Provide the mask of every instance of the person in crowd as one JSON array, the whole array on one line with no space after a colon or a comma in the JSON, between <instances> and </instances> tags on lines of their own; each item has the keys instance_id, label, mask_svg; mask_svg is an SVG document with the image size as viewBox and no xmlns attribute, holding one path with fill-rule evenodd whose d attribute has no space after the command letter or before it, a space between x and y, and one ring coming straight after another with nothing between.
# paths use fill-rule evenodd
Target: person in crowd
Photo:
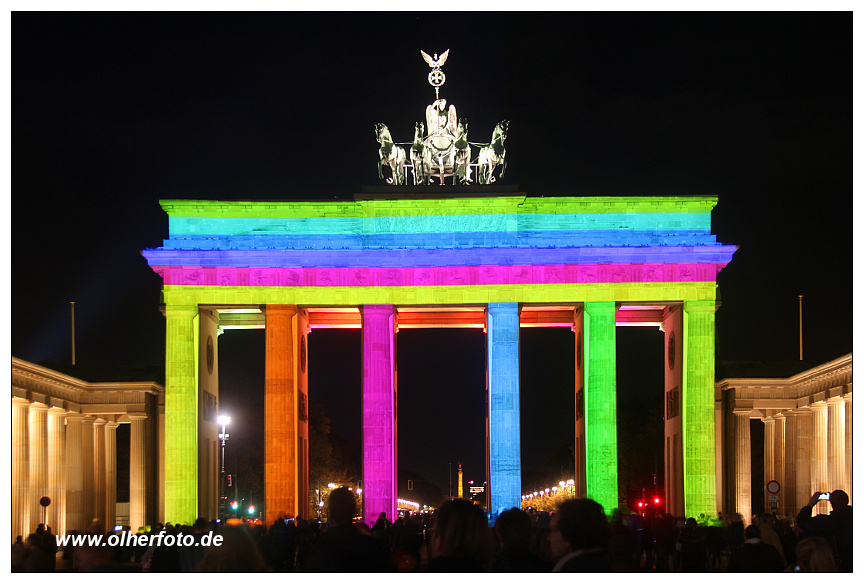
<instances>
[{"instance_id":1,"label":"person in crowd","mask_svg":"<svg viewBox=\"0 0 864 584\"><path fill-rule=\"evenodd\" d=\"M707 571L707 546L705 537L695 518L691 517L686 520L677 541L680 546L680 570L683 572L691 572L698 573Z\"/></svg>"},{"instance_id":2,"label":"person in crowd","mask_svg":"<svg viewBox=\"0 0 864 584\"><path fill-rule=\"evenodd\" d=\"M225 525L218 530L217 534L222 536L222 544L218 546L212 545L207 547L196 567L196 572L226 573L237 572L253 573L268 572L268 567L246 526Z\"/></svg>"},{"instance_id":3,"label":"person in crowd","mask_svg":"<svg viewBox=\"0 0 864 584\"><path fill-rule=\"evenodd\" d=\"M280 512L277 518L269 529L266 538L262 538L267 554L268 561L275 572L293 572L296 553L296 526L293 519L287 520L284 512Z\"/></svg>"},{"instance_id":4,"label":"person in crowd","mask_svg":"<svg viewBox=\"0 0 864 584\"><path fill-rule=\"evenodd\" d=\"M551 558L548 539L551 516L548 512L542 511L535 515L533 520L534 524L534 533L531 548L532 553L543 558Z\"/></svg>"},{"instance_id":5,"label":"person in crowd","mask_svg":"<svg viewBox=\"0 0 864 584\"><path fill-rule=\"evenodd\" d=\"M385 539L389 545L390 543L392 524L386 517L386 512L381 512L375 522L372 528L372 536L378 538Z\"/></svg>"},{"instance_id":6,"label":"person in crowd","mask_svg":"<svg viewBox=\"0 0 864 584\"><path fill-rule=\"evenodd\" d=\"M753 523L759 527L760 538L763 542L773 546L778 551L785 568L786 562L785 554L779 534L776 529L776 519L774 515L766 512L761 515L758 521Z\"/></svg>"},{"instance_id":7,"label":"person in crowd","mask_svg":"<svg viewBox=\"0 0 864 584\"><path fill-rule=\"evenodd\" d=\"M798 537L795 532L792 525L792 519L785 517L778 521L777 528L783 548L785 560L787 566L794 566L797 560L795 552L795 548L798 542Z\"/></svg>"},{"instance_id":8,"label":"person in crowd","mask_svg":"<svg viewBox=\"0 0 864 584\"><path fill-rule=\"evenodd\" d=\"M612 572L608 557L610 537L610 528L602 506L592 499L569 499L560 504L557 511L552 518L549 528L549 547L552 560L556 562L552 572Z\"/></svg>"},{"instance_id":9,"label":"person in crowd","mask_svg":"<svg viewBox=\"0 0 864 584\"><path fill-rule=\"evenodd\" d=\"M743 518L740 513L734 513L731 518L727 531L727 541L731 551L741 547L744 541L744 535L745 527L743 522Z\"/></svg>"},{"instance_id":10,"label":"person in crowd","mask_svg":"<svg viewBox=\"0 0 864 584\"><path fill-rule=\"evenodd\" d=\"M426 567L425 571L434 573L449 572L467 573L472 572L483 572L492 555L492 537L486 515L482 509L471 501L466 499L454 499L445 502L435 514L432 548L433 558Z\"/></svg>"},{"instance_id":11,"label":"person in crowd","mask_svg":"<svg viewBox=\"0 0 864 584\"><path fill-rule=\"evenodd\" d=\"M838 572L838 567L834 558L834 553L828 541L821 537L817 536L810 536L801 540L796 547L797 568L802 572Z\"/></svg>"},{"instance_id":12,"label":"person in crowd","mask_svg":"<svg viewBox=\"0 0 864 584\"><path fill-rule=\"evenodd\" d=\"M630 510L626 506L614 509L610 525L611 532L609 556L609 560L615 572L634 572L638 567L636 556L638 544L637 540L641 533L637 536L633 527Z\"/></svg>"},{"instance_id":13,"label":"person in crowd","mask_svg":"<svg viewBox=\"0 0 864 584\"><path fill-rule=\"evenodd\" d=\"M493 556L490 564L489 571L518 573L527 572L548 572L551 566L547 560L531 552L532 521L528 514L524 511L514 507L501 513L496 520L494 530L495 539L499 549Z\"/></svg>"},{"instance_id":14,"label":"person in crowd","mask_svg":"<svg viewBox=\"0 0 864 584\"><path fill-rule=\"evenodd\" d=\"M331 491L328 501L328 530L318 538L311 550L308 566L309 572L351 572L358 573L381 572L391 572L395 571L389 548L383 540L362 533L353 522L357 506L354 493L346 487L340 487Z\"/></svg>"},{"instance_id":15,"label":"person in crowd","mask_svg":"<svg viewBox=\"0 0 864 584\"><path fill-rule=\"evenodd\" d=\"M23 571L23 564L27 554L27 548L26 548L21 535L16 538L16 542L12 544L11 559L11 572L16 573Z\"/></svg>"},{"instance_id":16,"label":"person in crowd","mask_svg":"<svg viewBox=\"0 0 864 584\"><path fill-rule=\"evenodd\" d=\"M775 547L761 540L761 531L758 525L754 524L747 527L745 531L745 539L742 546L733 550L727 571L732 572L781 572L784 567L783 561Z\"/></svg>"},{"instance_id":17,"label":"person in crowd","mask_svg":"<svg viewBox=\"0 0 864 584\"><path fill-rule=\"evenodd\" d=\"M200 545L203 536L210 531L207 520L200 516L191 527L189 534L192 535L195 544L190 546L186 545L178 549L178 561L182 572L191 572L195 570L205 552L205 548Z\"/></svg>"},{"instance_id":18,"label":"person in crowd","mask_svg":"<svg viewBox=\"0 0 864 584\"><path fill-rule=\"evenodd\" d=\"M52 560L49 554L44 548L42 536L36 533L32 533L28 537L24 544L27 551L23 564L23 571L28 573L39 572L51 572L54 568Z\"/></svg>"},{"instance_id":19,"label":"person in crowd","mask_svg":"<svg viewBox=\"0 0 864 584\"><path fill-rule=\"evenodd\" d=\"M658 515L654 523L655 541L656 571L661 572L669 572L670 568L670 562L676 544L677 532L675 525L674 519L671 514L667 513L662 515Z\"/></svg>"},{"instance_id":20,"label":"person in crowd","mask_svg":"<svg viewBox=\"0 0 864 584\"><path fill-rule=\"evenodd\" d=\"M802 540L808 537L817 536L824 538L833 547L836 558L838 570L842 572L853 572L853 560L852 537L853 533L852 508L849 504L848 495L842 490L834 490L830 495L832 510L829 515L821 514L813 516L813 507L818 503L821 493L816 491L811 498L798 514L796 521L798 525L803 531Z\"/></svg>"}]
</instances>

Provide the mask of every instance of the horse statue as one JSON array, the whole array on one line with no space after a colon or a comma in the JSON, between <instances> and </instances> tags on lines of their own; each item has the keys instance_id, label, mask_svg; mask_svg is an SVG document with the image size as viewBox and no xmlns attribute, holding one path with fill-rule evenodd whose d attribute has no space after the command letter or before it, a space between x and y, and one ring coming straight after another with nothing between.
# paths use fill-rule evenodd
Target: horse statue
<instances>
[{"instance_id":1,"label":"horse statue","mask_svg":"<svg viewBox=\"0 0 864 584\"><path fill-rule=\"evenodd\" d=\"M502 167L499 177L503 177L506 166L506 162L505 158L506 154L503 144L506 138L509 125L509 121L505 120L498 123L493 132L492 139L489 145L481 148L479 155L479 159L478 180L480 184L492 184L497 179L492 175L495 168L499 163Z\"/></svg>"},{"instance_id":2,"label":"horse statue","mask_svg":"<svg viewBox=\"0 0 864 584\"><path fill-rule=\"evenodd\" d=\"M406 154L404 148L394 144L390 132L386 125L379 123L375 125L375 134L380 146L379 151L379 159L378 172L380 180L384 178L383 169L385 166L389 166L391 170L391 177L387 178L388 184L405 185L405 175L403 171L403 166L406 160Z\"/></svg>"},{"instance_id":3,"label":"horse statue","mask_svg":"<svg viewBox=\"0 0 864 584\"><path fill-rule=\"evenodd\" d=\"M415 130L414 141L411 147L410 156L413 168L414 184L426 184L429 171L428 161L425 153L424 134L425 130L423 122L415 122Z\"/></svg>"},{"instance_id":4,"label":"horse statue","mask_svg":"<svg viewBox=\"0 0 864 584\"><path fill-rule=\"evenodd\" d=\"M471 147L468 141L467 135L468 129L467 119L463 118L459 119L456 131L456 138L453 144L455 150L454 173L459 179L462 184L468 184L472 182L471 177L471 169L470 165L471 159Z\"/></svg>"}]
</instances>

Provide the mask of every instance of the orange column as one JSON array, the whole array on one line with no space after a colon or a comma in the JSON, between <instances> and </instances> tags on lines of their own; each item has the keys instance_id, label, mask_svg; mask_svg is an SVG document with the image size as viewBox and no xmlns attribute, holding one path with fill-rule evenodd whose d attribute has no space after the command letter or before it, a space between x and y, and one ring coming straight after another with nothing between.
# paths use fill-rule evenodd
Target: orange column
<instances>
[{"instance_id":1,"label":"orange column","mask_svg":"<svg viewBox=\"0 0 864 584\"><path fill-rule=\"evenodd\" d=\"M266 358L265 369L265 508L266 525L270 525L281 515L296 515L298 507L297 467L297 383L294 353L294 317L297 313L297 305L267 305L265 311Z\"/></svg>"}]
</instances>

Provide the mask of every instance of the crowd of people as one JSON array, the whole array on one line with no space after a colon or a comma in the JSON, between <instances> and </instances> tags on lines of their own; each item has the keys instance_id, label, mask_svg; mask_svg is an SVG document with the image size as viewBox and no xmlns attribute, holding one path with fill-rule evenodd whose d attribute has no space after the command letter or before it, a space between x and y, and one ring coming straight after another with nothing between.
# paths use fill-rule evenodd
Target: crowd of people
<instances>
[{"instance_id":1,"label":"crowd of people","mask_svg":"<svg viewBox=\"0 0 864 584\"><path fill-rule=\"evenodd\" d=\"M503 512L491 524L485 509L466 499L450 499L431 515L408 514L391 523L383 512L371 527L355 520L357 508L354 492L338 487L329 496L326 522L281 516L271 525L207 521L201 518L192 525L155 524L149 533L163 532L199 542L209 533L222 535L221 545L65 546L58 561L57 539L44 524L23 542L21 537L13 544L12 571L139 572L429 572L434 573L513 572L852 572L852 509L845 491L831 492L832 513L812 515L821 493L816 493L795 517L778 517L769 513L754 517L746 528L740 515L714 518L675 518L668 514L643 515L616 508L609 517L601 505L590 499L566 499L553 514L513 508ZM103 527L94 521L85 534L104 534Z\"/></svg>"}]
</instances>

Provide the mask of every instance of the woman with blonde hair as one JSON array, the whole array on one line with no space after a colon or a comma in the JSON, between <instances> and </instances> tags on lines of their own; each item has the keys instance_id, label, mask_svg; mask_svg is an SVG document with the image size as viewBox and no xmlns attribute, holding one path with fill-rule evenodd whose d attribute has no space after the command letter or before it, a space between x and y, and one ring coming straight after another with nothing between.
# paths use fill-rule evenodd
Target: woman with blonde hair
<instances>
[{"instance_id":1,"label":"woman with blonde hair","mask_svg":"<svg viewBox=\"0 0 864 584\"><path fill-rule=\"evenodd\" d=\"M821 537L815 536L811 536L801 540L796 547L797 562L801 572L838 572L834 558L833 551L828 541Z\"/></svg>"}]
</instances>

